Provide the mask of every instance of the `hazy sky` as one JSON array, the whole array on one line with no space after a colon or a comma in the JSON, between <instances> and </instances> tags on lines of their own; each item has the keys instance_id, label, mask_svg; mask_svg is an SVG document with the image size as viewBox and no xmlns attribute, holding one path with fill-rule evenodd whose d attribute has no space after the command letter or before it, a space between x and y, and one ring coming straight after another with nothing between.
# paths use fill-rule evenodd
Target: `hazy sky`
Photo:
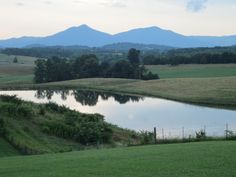
<instances>
[{"instance_id":1,"label":"hazy sky","mask_svg":"<svg viewBox=\"0 0 236 177\"><path fill-rule=\"evenodd\" d=\"M29 36L44 36L58 32L73 26L78 26L82 24L87 24L90 26L99 30L113 34L119 32L128 30L132 28L152 26L158 26L162 28L167 29L186 35L227 35L236 34L236 0L0 0L0 39L5 39L10 37Z\"/></svg>"}]
</instances>

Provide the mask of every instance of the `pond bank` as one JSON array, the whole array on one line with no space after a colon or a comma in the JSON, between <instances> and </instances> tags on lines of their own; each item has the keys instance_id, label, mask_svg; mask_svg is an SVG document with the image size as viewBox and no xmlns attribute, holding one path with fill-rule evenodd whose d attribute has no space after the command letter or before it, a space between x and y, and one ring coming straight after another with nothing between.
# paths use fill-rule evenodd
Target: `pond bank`
<instances>
[{"instance_id":1,"label":"pond bank","mask_svg":"<svg viewBox=\"0 0 236 177\"><path fill-rule=\"evenodd\" d=\"M47 89L72 89L76 88L91 89L103 91L125 93L132 94L136 94L146 96L150 96L168 99L178 101L195 104L205 105L215 107L221 107L229 109L236 109L236 77L221 77L219 78L193 78L171 79L166 79L147 81L124 79L97 78L93 79L83 79L67 81L47 83L43 84L18 84L0 85L0 89L12 89L16 90L29 89L38 89L42 88Z\"/></svg>"}]
</instances>

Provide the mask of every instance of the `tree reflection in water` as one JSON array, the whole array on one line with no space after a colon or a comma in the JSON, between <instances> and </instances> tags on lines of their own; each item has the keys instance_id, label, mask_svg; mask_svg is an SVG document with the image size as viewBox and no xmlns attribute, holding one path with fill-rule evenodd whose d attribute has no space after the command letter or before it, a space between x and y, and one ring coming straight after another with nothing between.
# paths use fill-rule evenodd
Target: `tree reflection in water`
<instances>
[{"instance_id":1,"label":"tree reflection in water","mask_svg":"<svg viewBox=\"0 0 236 177\"><path fill-rule=\"evenodd\" d=\"M54 94L61 95L61 99L63 100L67 100L67 98L69 95L74 96L75 100L84 106L95 106L98 102L99 98L101 98L103 100L108 100L109 98L113 98L115 101L121 104L125 104L128 102L139 102L139 101L144 99L143 97L137 96L124 95L113 93L100 92L96 91L86 90L81 90L77 89L79 90L37 90L35 97L39 99L45 99L51 100Z\"/></svg>"}]
</instances>

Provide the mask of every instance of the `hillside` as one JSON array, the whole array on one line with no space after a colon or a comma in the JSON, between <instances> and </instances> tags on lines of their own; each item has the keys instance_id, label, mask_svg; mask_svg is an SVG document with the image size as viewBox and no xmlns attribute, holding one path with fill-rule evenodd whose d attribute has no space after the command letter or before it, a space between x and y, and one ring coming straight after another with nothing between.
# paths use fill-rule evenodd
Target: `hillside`
<instances>
[{"instance_id":1,"label":"hillside","mask_svg":"<svg viewBox=\"0 0 236 177\"><path fill-rule=\"evenodd\" d=\"M105 45L116 43L130 43L151 44L168 46L175 47L185 48L194 47L202 47L225 46L230 46L236 44L236 35L228 36L215 37L215 36L210 37L208 36L187 36L168 30L162 29L156 26L152 27L134 29L116 34L113 35L96 30L86 25L82 25L77 27L73 27L49 36L43 37L29 37L13 38L5 40L0 40L0 46L7 48L11 47L15 48L16 47L22 48L21 47L36 45L37 46L53 46L58 45L62 46L79 45L93 47L101 47Z\"/></svg>"},{"instance_id":2,"label":"hillside","mask_svg":"<svg viewBox=\"0 0 236 177\"><path fill-rule=\"evenodd\" d=\"M0 136L4 138L6 141L0 139L0 148L4 150L4 151L0 153L0 156L6 156L7 154L11 154L12 148L18 151L22 154L36 154L61 152L98 147L109 147L124 146L129 143L134 144L138 143L140 139L138 134L132 131L122 129L118 127L105 122L102 115L96 114L83 114L69 109L63 106L59 106L53 103L41 104L36 104L23 101L13 96L0 96ZM5 150L10 147L9 151ZM10 143L12 147L8 144Z\"/></svg>"}]
</instances>

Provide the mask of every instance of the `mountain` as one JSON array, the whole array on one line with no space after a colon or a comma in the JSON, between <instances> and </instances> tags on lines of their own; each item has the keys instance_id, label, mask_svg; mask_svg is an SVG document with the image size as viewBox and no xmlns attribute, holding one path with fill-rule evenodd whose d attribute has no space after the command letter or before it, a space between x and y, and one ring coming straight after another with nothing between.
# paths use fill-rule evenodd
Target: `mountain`
<instances>
[{"instance_id":1,"label":"mountain","mask_svg":"<svg viewBox=\"0 0 236 177\"><path fill-rule=\"evenodd\" d=\"M169 30L165 30L157 27L139 28L124 32L113 35L95 30L86 25L82 25L77 27L73 27L61 32L49 36L43 37L29 37L13 38L5 40L0 40L0 46L6 47L23 47L32 45L55 46L69 46L76 45L94 47L99 47L110 44L119 43L135 43L148 45L152 44L155 45L170 46L180 48L204 47L225 46L230 46L236 44L236 35L216 37L212 36L185 36Z\"/></svg>"},{"instance_id":2,"label":"mountain","mask_svg":"<svg viewBox=\"0 0 236 177\"><path fill-rule=\"evenodd\" d=\"M82 25L78 27L73 27L66 30L62 32L60 32L54 35L46 37L40 42L42 44L51 46L60 45L66 46L77 45L88 46L92 47L101 46L106 44L109 43L109 42L111 35L95 30L86 25Z\"/></svg>"}]
</instances>

